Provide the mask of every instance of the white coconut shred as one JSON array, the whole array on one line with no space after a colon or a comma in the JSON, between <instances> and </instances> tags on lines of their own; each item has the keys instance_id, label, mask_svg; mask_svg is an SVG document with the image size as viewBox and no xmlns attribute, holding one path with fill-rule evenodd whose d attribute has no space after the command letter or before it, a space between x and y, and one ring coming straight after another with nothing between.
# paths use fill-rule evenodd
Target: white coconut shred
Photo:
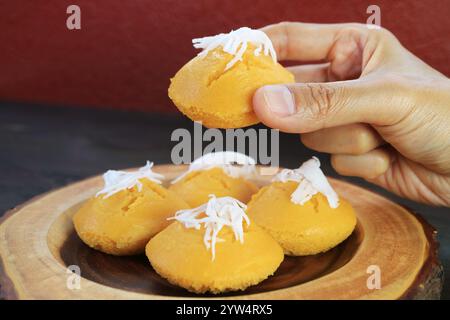
<instances>
[{"instance_id":1,"label":"white coconut shred","mask_svg":"<svg viewBox=\"0 0 450 320\"><path fill-rule=\"evenodd\" d=\"M171 182L172 184L179 181L191 172L211 169L216 167L220 168L229 176L235 178L242 177L252 177L256 171L256 162L253 158L241 153L229 151L222 152L215 152L206 154L191 163L187 171L175 179Z\"/></svg>"},{"instance_id":2,"label":"white coconut shred","mask_svg":"<svg viewBox=\"0 0 450 320\"><path fill-rule=\"evenodd\" d=\"M168 218L168 220L176 220L180 222L187 228L194 228L198 230L203 226L205 228L204 243L207 250L211 250L212 256L211 258L214 262L216 254L216 243L225 241L217 236L224 226L231 228L234 234L235 239L244 244L244 221L247 225L251 225L249 219L245 212L247 206L235 198L229 197L222 197L218 198L211 194L208 202L194 209L187 209L176 212L174 217Z\"/></svg>"},{"instance_id":3,"label":"white coconut shred","mask_svg":"<svg viewBox=\"0 0 450 320\"><path fill-rule=\"evenodd\" d=\"M249 42L256 46L256 48L253 55L258 56L262 53L267 56L270 55L275 64L277 61L276 52L270 39L264 32L246 27L243 27L226 34L222 33L217 35L200 38L196 38L192 40L193 46L199 49L203 49L203 51L199 53L199 56L206 56L211 51L221 46L223 51L234 56L232 60L227 64L225 70L229 69L236 63L243 60L243 55L247 49Z\"/></svg>"},{"instance_id":4,"label":"white coconut shred","mask_svg":"<svg viewBox=\"0 0 450 320\"><path fill-rule=\"evenodd\" d=\"M326 196L328 203L331 208L337 208L339 205L339 199L337 194L331 186L320 168L320 162L318 158L315 157L305 162L297 169L283 169L273 180L282 182L291 181L295 181L299 183L298 187L291 195L291 202L302 205L311 199L316 194L319 192Z\"/></svg>"},{"instance_id":5,"label":"white coconut shred","mask_svg":"<svg viewBox=\"0 0 450 320\"><path fill-rule=\"evenodd\" d=\"M103 198L105 199L123 190L130 189L137 186L139 193L142 189L142 183L138 180L145 178L156 183L161 184L161 180L165 177L152 171L153 163L148 161L147 161L145 166L138 169L138 170L129 172L125 171L109 170L103 175L104 183L104 187L96 194L96 198L97 197L103 194Z\"/></svg>"}]
</instances>

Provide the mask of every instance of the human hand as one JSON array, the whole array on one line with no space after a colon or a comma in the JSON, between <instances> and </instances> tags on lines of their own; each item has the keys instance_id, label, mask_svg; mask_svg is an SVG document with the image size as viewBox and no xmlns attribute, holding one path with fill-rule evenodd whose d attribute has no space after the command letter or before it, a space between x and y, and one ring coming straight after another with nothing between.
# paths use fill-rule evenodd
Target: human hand
<instances>
[{"instance_id":1,"label":"human hand","mask_svg":"<svg viewBox=\"0 0 450 320\"><path fill-rule=\"evenodd\" d=\"M321 63L298 66L289 68L296 77L298 83L290 85L272 85L259 88L253 98L254 110L259 119L267 126L291 133L300 133L302 142L308 147L317 151L330 153L333 167L340 174L361 177L406 198L434 205L450 206L450 80L420 60L401 45L394 35L384 29L370 29L360 24L340 24L328 25L285 22L263 28L273 42L279 60L314 61Z\"/></svg>"}]
</instances>

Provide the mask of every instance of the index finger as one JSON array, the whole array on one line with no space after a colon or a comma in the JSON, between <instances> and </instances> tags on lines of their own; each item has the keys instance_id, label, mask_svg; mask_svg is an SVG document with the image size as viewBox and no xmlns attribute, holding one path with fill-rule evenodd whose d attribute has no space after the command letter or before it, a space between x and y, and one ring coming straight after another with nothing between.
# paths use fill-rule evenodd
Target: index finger
<instances>
[{"instance_id":1,"label":"index finger","mask_svg":"<svg viewBox=\"0 0 450 320\"><path fill-rule=\"evenodd\" d=\"M260 29L267 34L271 40L277 53L278 60L318 61L324 60L328 60L329 54L332 50L335 43L341 34L345 33L353 35L357 41L365 42L368 34L368 30L364 25L355 23L331 24L322 24L291 22L284 22L276 24L270 25Z\"/></svg>"}]
</instances>

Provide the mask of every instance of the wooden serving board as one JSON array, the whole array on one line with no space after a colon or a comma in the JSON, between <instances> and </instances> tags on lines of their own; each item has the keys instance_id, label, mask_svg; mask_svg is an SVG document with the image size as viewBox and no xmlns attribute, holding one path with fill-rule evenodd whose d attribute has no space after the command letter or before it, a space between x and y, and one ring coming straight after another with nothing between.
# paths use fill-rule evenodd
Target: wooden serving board
<instances>
[{"instance_id":1,"label":"wooden serving board","mask_svg":"<svg viewBox=\"0 0 450 320\"><path fill-rule=\"evenodd\" d=\"M405 208L381 196L346 182L330 179L333 186L341 196L349 200L357 211L358 223L352 235L339 246L325 253L307 257L287 257L274 275L263 282L244 291L212 296L192 294L183 289L171 285L154 272L145 256L125 257L110 256L94 250L83 244L74 231L71 218L83 202L94 194L103 185L100 175L39 196L5 214L0 225L0 297L8 299L194 299L198 298L247 299L364 299L439 298L442 285L443 271L437 257L436 231L421 218ZM163 165L154 167L155 172L163 173L169 181L185 170L184 166ZM80 289L71 289L67 284L68 278L74 276L67 268L72 265L79 265L81 272ZM373 273L369 266L376 266L380 269L381 289L368 288L367 281ZM268 183L272 176L261 176L254 181L261 185Z\"/></svg>"}]
</instances>

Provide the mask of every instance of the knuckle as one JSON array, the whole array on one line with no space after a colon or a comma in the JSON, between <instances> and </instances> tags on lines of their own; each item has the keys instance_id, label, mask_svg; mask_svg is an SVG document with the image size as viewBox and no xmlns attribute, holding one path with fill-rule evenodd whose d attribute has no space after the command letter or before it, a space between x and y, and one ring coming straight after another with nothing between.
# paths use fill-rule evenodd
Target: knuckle
<instances>
[{"instance_id":1,"label":"knuckle","mask_svg":"<svg viewBox=\"0 0 450 320\"><path fill-rule=\"evenodd\" d=\"M332 114L337 111L339 105L334 102L338 101L337 97L336 97L339 93L337 88L332 87L320 84L307 84L305 88L307 92L306 94L307 98L305 102L306 103L302 103L302 107L309 113L312 118L319 119L325 119Z\"/></svg>"},{"instance_id":2,"label":"knuckle","mask_svg":"<svg viewBox=\"0 0 450 320\"><path fill-rule=\"evenodd\" d=\"M389 30L383 27L379 27L381 28L373 29L369 30L369 34L377 38L378 40L388 42L398 42L398 40L396 36Z\"/></svg>"},{"instance_id":3,"label":"knuckle","mask_svg":"<svg viewBox=\"0 0 450 320\"><path fill-rule=\"evenodd\" d=\"M352 146L353 144L352 153L355 154L361 154L365 153L369 151L373 148L372 138L371 133L366 130L361 129L357 129L354 133L353 141Z\"/></svg>"},{"instance_id":4,"label":"knuckle","mask_svg":"<svg viewBox=\"0 0 450 320\"><path fill-rule=\"evenodd\" d=\"M277 55L281 58L289 57L293 49L292 50L292 45L293 41L291 41L292 37L291 33L292 31L292 27L294 24L298 24L298 23L286 21L281 21L283 22L280 22L275 25L277 30L278 29L282 31L280 33L281 37L279 41L275 41L275 49L277 53Z\"/></svg>"},{"instance_id":5,"label":"knuckle","mask_svg":"<svg viewBox=\"0 0 450 320\"><path fill-rule=\"evenodd\" d=\"M380 176L385 173L388 168L385 161L381 159L376 159L374 162L372 170L367 176L367 178L374 179Z\"/></svg>"},{"instance_id":6,"label":"knuckle","mask_svg":"<svg viewBox=\"0 0 450 320\"><path fill-rule=\"evenodd\" d=\"M382 38L383 37L389 39L397 39L396 37L391 31L384 27L380 27L380 29L376 30L372 30L374 31L378 31Z\"/></svg>"},{"instance_id":7,"label":"knuckle","mask_svg":"<svg viewBox=\"0 0 450 320\"><path fill-rule=\"evenodd\" d=\"M365 39L368 34L369 34L369 30L366 26L366 25L358 23L347 23L349 24L344 24L344 25L337 33L335 40L346 39L352 39L355 43L360 41L361 39Z\"/></svg>"}]
</instances>

